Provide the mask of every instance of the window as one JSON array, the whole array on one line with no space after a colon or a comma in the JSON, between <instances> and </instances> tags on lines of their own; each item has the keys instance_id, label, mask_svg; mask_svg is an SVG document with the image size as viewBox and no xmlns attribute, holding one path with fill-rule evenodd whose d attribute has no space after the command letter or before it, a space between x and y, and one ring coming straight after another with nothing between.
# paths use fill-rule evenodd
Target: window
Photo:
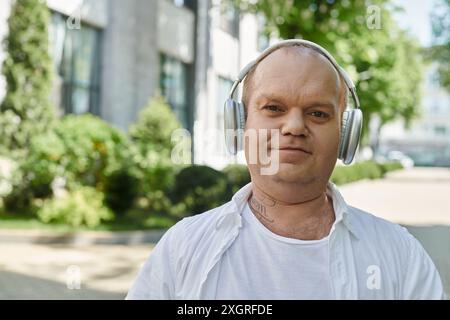
<instances>
[{"instance_id":1,"label":"window","mask_svg":"<svg viewBox=\"0 0 450 320\"><path fill-rule=\"evenodd\" d=\"M219 76L217 80L217 95L216 100L217 98L216 106L217 104L217 109L216 113L217 115L216 119L217 123L217 127L220 131L224 129L224 105L226 100L229 96L229 93L234 82L230 80Z\"/></svg>"},{"instance_id":2,"label":"window","mask_svg":"<svg viewBox=\"0 0 450 320\"><path fill-rule=\"evenodd\" d=\"M183 0L172 0L172 3L176 6L181 7L185 5L185 1Z\"/></svg>"},{"instance_id":3,"label":"window","mask_svg":"<svg viewBox=\"0 0 450 320\"><path fill-rule=\"evenodd\" d=\"M443 125L438 125L434 126L434 131L436 135L445 135L446 133L446 127Z\"/></svg>"},{"instance_id":4,"label":"window","mask_svg":"<svg viewBox=\"0 0 450 320\"><path fill-rule=\"evenodd\" d=\"M238 38L239 34L239 13L236 7L232 6L228 4L226 4L220 7L220 29L226 32L235 38Z\"/></svg>"},{"instance_id":5,"label":"window","mask_svg":"<svg viewBox=\"0 0 450 320\"><path fill-rule=\"evenodd\" d=\"M69 29L66 24L67 17L57 13L53 13L52 18L52 22L50 35L52 44L53 57L56 70L61 80L61 95L60 104L65 113L71 113L80 114L88 112L99 114L100 68L100 31L95 28L82 24L80 29Z\"/></svg>"},{"instance_id":6,"label":"window","mask_svg":"<svg viewBox=\"0 0 450 320\"><path fill-rule=\"evenodd\" d=\"M172 108L179 121L180 121L184 128L188 128L187 96L187 66L182 62L174 58L164 54L161 54L160 59L161 67L160 82L160 86L162 93Z\"/></svg>"}]
</instances>

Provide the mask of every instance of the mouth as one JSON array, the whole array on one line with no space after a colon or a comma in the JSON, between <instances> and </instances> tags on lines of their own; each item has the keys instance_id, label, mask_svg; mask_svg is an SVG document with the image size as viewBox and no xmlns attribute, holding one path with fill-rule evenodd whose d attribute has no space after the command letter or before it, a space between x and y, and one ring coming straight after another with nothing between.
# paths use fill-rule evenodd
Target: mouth
<instances>
[{"instance_id":1,"label":"mouth","mask_svg":"<svg viewBox=\"0 0 450 320\"><path fill-rule=\"evenodd\" d=\"M292 152L292 153L296 152L300 152L308 154L312 154L312 153L302 148L294 147L284 147L286 148L282 148L276 149L276 150L288 152Z\"/></svg>"}]
</instances>

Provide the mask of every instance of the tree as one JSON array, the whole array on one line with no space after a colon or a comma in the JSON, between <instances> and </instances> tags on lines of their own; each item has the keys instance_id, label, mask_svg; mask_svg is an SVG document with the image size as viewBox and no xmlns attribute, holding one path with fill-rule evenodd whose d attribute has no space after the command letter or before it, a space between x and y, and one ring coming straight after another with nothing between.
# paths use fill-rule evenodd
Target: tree
<instances>
[{"instance_id":1,"label":"tree","mask_svg":"<svg viewBox=\"0 0 450 320\"><path fill-rule=\"evenodd\" d=\"M14 0L11 10L11 14L8 20L9 33L4 42L6 53L6 58L3 64L2 73L6 80L6 95L0 107L0 152L24 157L30 142L30 138L48 129L54 118L54 111L50 101L50 97L52 81L52 62L49 52L49 42L48 29L50 14L45 1L35 0Z\"/></svg>"},{"instance_id":2,"label":"tree","mask_svg":"<svg viewBox=\"0 0 450 320\"><path fill-rule=\"evenodd\" d=\"M349 37L346 45L342 45L337 57L344 55L352 57L343 65L353 71L352 75L356 82L357 89L364 115L363 143L367 144L369 130L367 130L371 118L375 115L380 119L379 133L383 125L397 119L403 119L406 126L410 126L411 120L420 115L421 86L423 70L423 63L419 45L397 26L386 10L382 15L383 28L372 30L363 35L354 34ZM371 147L376 150L376 144Z\"/></svg>"},{"instance_id":3,"label":"tree","mask_svg":"<svg viewBox=\"0 0 450 320\"><path fill-rule=\"evenodd\" d=\"M157 162L163 162L170 163L171 153L174 146L172 139L172 135L175 130L181 128L181 126L174 113L163 97L158 95L150 99L149 104L141 111L137 122L131 125L129 130L131 138L139 149L139 152L144 158L152 160L154 165Z\"/></svg>"},{"instance_id":4,"label":"tree","mask_svg":"<svg viewBox=\"0 0 450 320\"><path fill-rule=\"evenodd\" d=\"M146 209L152 212L170 212L172 204L167 196L168 191L172 188L174 181L174 173L178 170L172 161L171 155L174 145L172 138L174 131L182 127L174 113L163 97L157 95L151 98L147 106L142 109L138 117L138 121L130 126L129 132L132 143L130 147L135 175L139 183L140 196L144 198L148 204Z\"/></svg>"},{"instance_id":5,"label":"tree","mask_svg":"<svg viewBox=\"0 0 450 320\"><path fill-rule=\"evenodd\" d=\"M387 0L373 0L369 6L365 0L346 0L340 1L326 0L263 0L259 1L238 0L234 1L243 11L262 14L266 21L265 32L279 38L303 38L317 43L326 48L346 70L355 82L364 114L363 135L363 143L368 144L368 124L375 113L381 119L381 125L402 117L408 125L412 119L420 113L420 87L422 71L422 61L418 45L399 28L391 16L391 10L400 10Z\"/></svg>"}]
</instances>

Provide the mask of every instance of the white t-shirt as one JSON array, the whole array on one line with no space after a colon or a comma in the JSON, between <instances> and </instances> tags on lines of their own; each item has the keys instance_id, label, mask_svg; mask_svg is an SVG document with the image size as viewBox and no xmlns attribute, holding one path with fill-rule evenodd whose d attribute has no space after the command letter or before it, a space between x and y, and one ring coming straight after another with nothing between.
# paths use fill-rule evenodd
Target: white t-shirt
<instances>
[{"instance_id":1,"label":"white t-shirt","mask_svg":"<svg viewBox=\"0 0 450 320\"><path fill-rule=\"evenodd\" d=\"M329 268L329 236L319 240L301 240L279 236L266 228L257 218L246 204L243 214L243 226L237 238L232 245L224 254L217 265L219 276L216 294L216 299L332 299L331 282Z\"/></svg>"}]
</instances>

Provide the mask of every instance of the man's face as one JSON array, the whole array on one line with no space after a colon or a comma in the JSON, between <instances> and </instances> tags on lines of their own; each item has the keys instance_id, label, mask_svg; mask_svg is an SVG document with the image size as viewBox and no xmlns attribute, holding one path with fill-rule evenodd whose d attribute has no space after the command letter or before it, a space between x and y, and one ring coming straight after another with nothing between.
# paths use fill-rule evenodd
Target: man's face
<instances>
[{"instance_id":1,"label":"man's face","mask_svg":"<svg viewBox=\"0 0 450 320\"><path fill-rule=\"evenodd\" d=\"M337 157L339 141L341 117L340 98L341 83L337 72L328 60L320 54L309 49L294 47L288 47L277 50L261 61L253 74L249 88L247 111L248 115L245 129L247 134L250 129L260 133L264 129L269 129L266 147L264 143L257 143L257 147L266 149L269 156L279 151L279 168L273 176L261 176L261 178L287 182L310 183L314 181L327 181L334 167ZM258 149L246 142L245 151L248 165L253 179L261 175L261 160L254 164L249 161L249 153ZM274 142L275 136L270 136L270 129L277 129L279 133L279 148Z\"/></svg>"}]
</instances>

